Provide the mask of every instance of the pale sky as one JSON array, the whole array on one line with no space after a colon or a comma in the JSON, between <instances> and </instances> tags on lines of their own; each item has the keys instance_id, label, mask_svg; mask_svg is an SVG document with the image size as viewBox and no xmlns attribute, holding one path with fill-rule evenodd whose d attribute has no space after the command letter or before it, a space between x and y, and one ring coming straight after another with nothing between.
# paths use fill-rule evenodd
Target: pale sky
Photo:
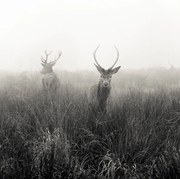
<instances>
[{"instance_id":1,"label":"pale sky","mask_svg":"<svg viewBox=\"0 0 180 179\"><path fill-rule=\"evenodd\" d=\"M56 55L60 49L62 52L62 56L55 66L56 69L65 70L91 70L95 69L94 65L93 52L98 45L101 45L97 54L98 61L104 68L108 68L114 62L116 55L114 44L118 47L120 53L120 57L117 65L121 65L123 69L134 68L145 68L155 66L163 66L167 67L173 65L180 68L180 0L99 0L5 0L0 0L0 69L8 71L41 70L40 59L45 50L52 51L52 60Z\"/></svg>"}]
</instances>

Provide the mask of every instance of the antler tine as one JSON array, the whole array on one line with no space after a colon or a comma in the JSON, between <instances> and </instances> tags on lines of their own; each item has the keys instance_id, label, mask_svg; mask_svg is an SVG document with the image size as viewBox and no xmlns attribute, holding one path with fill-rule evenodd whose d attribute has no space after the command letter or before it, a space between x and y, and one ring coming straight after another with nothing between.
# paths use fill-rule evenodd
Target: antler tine
<instances>
[{"instance_id":1,"label":"antler tine","mask_svg":"<svg viewBox=\"0 0 180 179\"><path fill-rule=\"evenodd\" d=\"M46 57L47 56L48 56L53 52L49 52L49 53L45 50Z\"/></svg>"},{"instance_id":2,"label":"antler tine","mask_svg":"<svg viewBox=\"0 0 180 179\"><path fill-rule=\"evenodd\" d=\"M56 57L54 61L56 61L61 57L62 53L61 51L58 52L58 56L57 59Z\"/></svg>"},{"instance_id":3,"label":"antler tine","mask_svg":"<svg viewBox=\"0 0 180 179\"><path fill-rule=\"evenodd\" d=\"M48 57L51 53L52 52L47 53L49 52L45 51L45 56L47 57L43 58L41 55L41 58L42 64L47 64Z\"/></svg>"},{"instance_id":4,"label":"antler tine","mask_svg":"<svg viewBox=\"0 0 180 179\"><path fill-rule=\"evenodd\" d=\"M45 60L41 55L41 61L43 65L46 64L47 64L47 60Z\"/></svg>"},{"instance_id":5,"label":"antler tine","mask_svg":"<svg viewBox=\"0 0 180 179\"><path fill-rule=\"evenodd\" d=\"M44 64L45 60L41 55L41 60Z\"/></svg>"},{"instance_id":6,"label":"antler tine","mask_svg":"<svg viewBox=\"0 0 180 179\"><path fill-rule=\"evenodd\" d=\"M49 63L54 63L55 62L61 57L62 53L60 50L58 53L58 57L56 58L52 61Z\"/></svg>"},{"instance_id":7,"label":"antler tine","mask_svg":"<svg viewBox=\"0 0 180 179\"><path fill-rule=\"evenodd\" d=\"M108 69L112 69L116 64L119 58L119 52L117 47L115 46L114 46L117 52L116 62L115 60L114 64Z\"/></svg>"},{"instance_id":8,"label":"antler tine","mask_svg":"<svg viewBox=\"0 0 180 179\"><path fill-rule=\"evenodd\" d=\"M51 53L52 52L48 53L46 50L45 52L45 56L47 57L43 58L41 55L41 61L42 63L40 64L45 65L47 64L48 57Z\"/></svg>"},{"instance_id":9,"label":"antler tine","mask_svg":"<svg viewBox=\"0 0 180 179\"><path fill-rule=\"evenodd\" d=\"M49 54L46 50L45 53L46 57L46 61L48 60L48 56L53 52L49 52Z\"/></svg>"},{"instance_id":10,"label":"antler tine","mask_svg":"<svg viewBox=\"0 0 180 179\"><path fill-rule=\"evenodd\" d=\"M101 68L102 68L100 64L98 62L96 58L96 53L100 46L99 44L95 50L93 56L94 54L94 59L97 65Z\"/></svg>"}]
</instances>

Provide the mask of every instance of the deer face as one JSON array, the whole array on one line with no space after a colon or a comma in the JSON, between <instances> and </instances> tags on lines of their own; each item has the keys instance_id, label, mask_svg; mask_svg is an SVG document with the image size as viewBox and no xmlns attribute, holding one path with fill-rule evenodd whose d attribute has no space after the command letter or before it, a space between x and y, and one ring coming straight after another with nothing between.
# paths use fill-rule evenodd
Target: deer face
<instances>
[{"instance_id":1,"label":"deer face","mask_svg":"<svg viewBox=\"0 0 180 179\"><path fill-rule=\"evenodd\" d=\"M94 64L97 69L101 75L100 82L101 85L103 85L101 86L106 88L110 87L111 79L113 74L117 73L121 66L114 68L113 68L117 62L118 61L119 53L116 47L115 47L117 51L117 58L115 62L112 67L111 67L107 70L106 70L100 66L100 65L96 59L96 52L99 47L100 46L98 46L94 53L94 57L96 64Z\"/></svg>"},{"instance_id":2,"label":"deer face","mask_svg":"<svg viewBox=\"0 0 180 179\"><path fill-rule=\"evenodd\" d=\"M41 63L43 67L43 68L40 72L41 74L45 74L53 72L53 68L52 68L56 63L59 58L60 58L61 54L62 53L59 53L57 58L51 62L48 63L48 61L47 63L48 57L50 53L49 54L45 51L46 58L44 59L42 56L41 59L42 63Z\"/></svg>"},{"instance_id":3,"label":"deer face","mask_svg":"<svg viewBox=\"0 0 180 179\"><path fill-rule=\"evenodd\" d=\"M120 66L113 69L111 69L105 70L104 68L100 68L96 65L95 65L97 69L101 75L100 78L100 82L102 86L103 87L107 88L110 87L112 75L116 73L117 73L120 68Z\"/></svg>"},{"instance_id":4,"label":"deer face","mask_svg":"<svg viewBox=\"0 0 180 179\"><path fill-rule=\"evenodd\" d=\"M45 64L47 65L43 65L42 64L43 68L40 72L41 74L45 74L53 72L52 65L49 63Z\"/></svg>"},{"instance_id":5,"label":"deer face","mask_svg":"<svg viewBox=\"0 0 180 179\"><path fill-rule=\"evenodd\" d=\"M110 75L101 75L100 82L101 83L103 87L109 87L110 85L112 75L108 74Z\"/></svg>"}]
</instances>

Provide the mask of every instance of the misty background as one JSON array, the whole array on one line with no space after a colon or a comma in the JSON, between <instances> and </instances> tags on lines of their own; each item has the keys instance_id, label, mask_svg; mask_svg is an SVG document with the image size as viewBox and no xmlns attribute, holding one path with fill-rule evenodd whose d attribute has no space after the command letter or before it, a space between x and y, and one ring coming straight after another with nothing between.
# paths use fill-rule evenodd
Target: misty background
<instances>
[{"instance_id":1,"label":"misty background","mask_svg":"<svg viewBox=\"0 0 180 179\"><path fill-rule=\"evenodd\" d=\"M56 55L60 49L62 52L62 56L55 66L55 69L62 70L95 70L93 63L93 52L98 45L101 45L97 54L98 62L105 68L111 66L116 57L115 44L118 48L120 53L120 57L117 65L121 65L122 69L145 68L159 66L168 68L172 65L175 67L180 67L180 5L180 1L176 0L172 1L168 0L153 0L149 1L141 0L50 0L34 0L28 1L20 0L12 1L8 0L6 1L1 1L0 10L0 70L9 71L36 71L41 69L40 58L44 54L44 50L53 52L51 56L52 60Z\"/></svg>"}]
</instances>

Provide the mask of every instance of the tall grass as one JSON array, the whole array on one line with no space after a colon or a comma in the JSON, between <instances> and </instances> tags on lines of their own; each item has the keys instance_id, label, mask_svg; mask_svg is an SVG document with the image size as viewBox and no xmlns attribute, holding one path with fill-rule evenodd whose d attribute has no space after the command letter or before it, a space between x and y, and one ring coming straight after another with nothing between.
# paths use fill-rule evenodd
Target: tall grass
<instances>
[{"instance_id":1,"label":"tall grass","mask_svg":"<svg viewBox=\"0 0 180 179\"><path fill-rule=\"evenodd\" d=\"M179 178L180 174L180 153L179 149L180 139L180 89L176 87L178 84L175 74L173 84L169 84L161 83L161 87L153 85L149 86L153 81L139 84L144 73L139 75L132 85L128 85L119 77L114 80L113 99L109 107L106 115L91 115L88 107L87 90L91 84L88 85L88 80L92 83L96 80L96 76L90 78L87 72L87 78L82 77L78 74L73 74L74 78L66 76L55 99L52 100L43 93L41 89L40 79L37 75L27 76L6 75L2 81L6 81L0 88L0 172L1 178L89 178L109 179L128 178L150 178L155 179L162 178ZM124 72L124 79L129 79L128 74ZM69 83L65 83L66 79Z\"/></svg>"}]
</instances>

